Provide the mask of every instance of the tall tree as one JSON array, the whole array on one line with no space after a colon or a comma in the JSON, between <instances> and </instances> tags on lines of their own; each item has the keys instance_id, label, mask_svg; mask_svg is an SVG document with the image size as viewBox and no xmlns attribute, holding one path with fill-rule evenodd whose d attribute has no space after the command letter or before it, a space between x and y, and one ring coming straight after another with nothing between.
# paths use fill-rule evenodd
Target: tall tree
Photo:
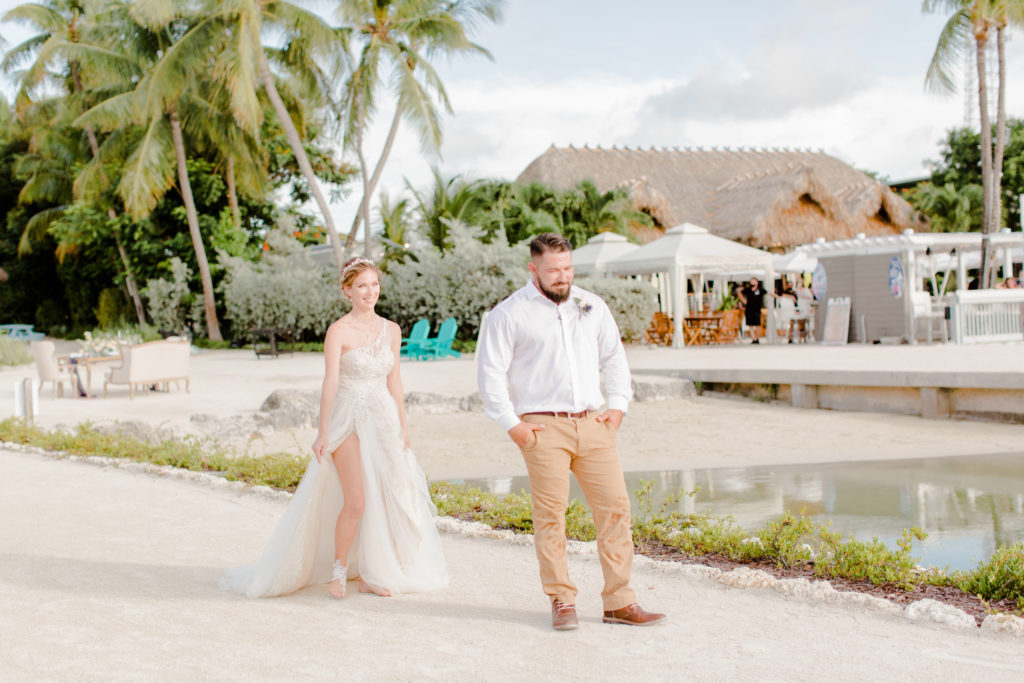
<instances>
[{"instance_id":1,"label":"tall tree","mask_svg":"<svg viewBox=\"0 0 1024 683\"><path fill-rule=\"evenodd\" d=\"M982 286L989 287L992 279L990 234L1000 228L1000 187L1005 136L1005 28L1011 22L1019 22L1024 14L1024 3L1019 0L924 0L922 8L926 13L942 12L951 14L942 30L926 75L926 86L937 90L951 92L955 90L954 72L960 51L973 43L977 75L983 195ZM993 155L992 125L988 104L989 99L986 54L995 33L999 65L998 77L996 149Z\"/></svg>"},{"instance_id":2,"label":"tall tree","mask_svg":"<svg viewBox=\"0 0 1024 683\"><path fill-rule=\"evenodd\" d=\"M3 17L3 21L16 21L33 25L40 33L7 51L0 66L7 73L28 62L17 79L16 109L22 117L31 105L37 90L44 84L56 82L71 95L65 103L66 107L80 107L84 88L81 64L76 59L68 57L68 48L78 43L82 34L85 17L85 3L74 0L50 0L39 3L26 3L9 10ZM113 208L108 206L107 211L111 230L122 265L126 286L140 324L145 324L144 308L120 231L117 227L117 215ZM98 141L91 126L85 126L84 130L93 158L98 157ZM64 70L56 74L52 73L48 64L58 60L67 66ZM55 211L50 217L54 220L60 216Z\"/></svg>"},{"instance_id":3,"label":"tall tree","mask_svg":"<svg viewBox=\"0 0 1024 683\"><path fill-rule=\"evenodd\" d=\"M181 70L193 69L198 64L206 65L211 54L216 54L211 69L214 77L226 87L230 95L230 109L239 126L250 135L257 136L264 113L257 92L264 91L281 125L300 170L322 215L339 273L345 259L340 239L326 198L319 184L305 148L303 138L281 93L268 56L268 51L280 65L307 80L304 95L308 98L329 93L344 67L339 57L346 55L346 31L333 28L315 13L283 0L242 0L227 2L210 0L203 3L200 20L169 50L166 60ZM283 34L287 44L283 49L271 50L264 47L264 29Z\"/></svg>"},{"instance_id":4,"label":"tall tree","mask_svg":"<svg viewBox=\"0 0 1024 683\"><path fill-rule=\"evenodd\" d=\"M346 241L346 249L354 244L361 223L365 228L365 250L368 255L371 248L369 206L396 137L400 121L404 119L418 131L422 146L429 151L437 151L442 140L440 117L435 101L449 112L453 111L446 91L430 60L439 55L478 54L490 56L489 52L469 39L468 35L480 21L500 21L502 0L340 0L337 11L344 25L352 27L352 47L358 55L357 62L344 86L342 119L345 123L345 142L358 156L363 185L363 197ZM366 130L376 110L378 89L384 80L390 83L395 108L383 148L371 175L366 161L364 147Z\"/></svg>"},{"instance_id":5,"label":"tall tree","mask_svg":"<svg viewBox=\"0 0 1024 683\"><path fill-rule=\"evenodd\" d=\"M132 90L115 94L84 113L75 123L82 126L93 126L109 131L123 130L127 126L138 126L141 132L130 145L118 191L130 216L137 220L148 216L162 196L173 186L176 175L186 214L186 219L201 279L207 335L212 340L222 340L216 309L212 278L189 177L182 121L202 121L208 109L200 93L203 77L180 70L167 59L170 48L188 25L178 14L175 4L168 1L134 4L112 2L112 17L118 16L121 21L120 30L108 33L105 41L92 47L109 52L125 72L129 82L138 82ZM124 84L119 82L111 84L114 89Z\"/></svg>"}]
</instances>

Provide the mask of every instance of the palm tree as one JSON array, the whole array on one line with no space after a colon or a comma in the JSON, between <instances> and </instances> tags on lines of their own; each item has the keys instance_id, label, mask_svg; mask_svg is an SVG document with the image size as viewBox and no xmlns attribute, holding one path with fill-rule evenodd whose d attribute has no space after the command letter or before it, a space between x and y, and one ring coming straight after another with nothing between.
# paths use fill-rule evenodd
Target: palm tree
<instances>
[{"instance_id":1,"label":"palm tree","mask_svg":"<svg viewBox=\"0 0 1024 683\"><path fill-rule=\"evenodd\" d=\"M209 115L209 107L199 93L202 80L179 70L166 59L181 22L168 7L146 2L143 13L138 5L131 7L122 2L110 2L111 13L105 20L117 19L121 30L111 32L105 25L107 41L82 47L95 53L103 51L129 78L109 85L115 92L127 83L138 82L133 89L115 94L82 114L75 123L81 126L93 126L108 131L122 131L129 126L139 126L139 133L111 137L128 152L118 190L129 216L136 220L148 216L165 193L173 186L176 173L202 284L206 327L210 340L222 340L217 317L211 272L198 222L198 217L188 173L182 121L201 121Z\"/></svg>"},{"instance_id":2,"label":"palm tree","mask_svg":"<svg viewBox=\"0 0 1024 683\"><path fill-rule=\"evenodd\" d=\"M442 250L448 249L449 221L460 221L466 223L473 223L473 213L480 197L474 192L479 181L467 182L456 176L445 179L439 169L433 167L432 172L433 183L428 196L417 190L406 179L406 187L413 196L419 227L435 247Z\"/></svg>"},{"instance_id":3,"label":"palm tree","mask_svg":"<svg viewBox=\"0 0 1024 683\"><path fill-rule=\"evenodd\" d=\"M346 241L346 248L350 248L355 241L360 223L365 226L365 250L370 251L370 201L392 148L400 122L403 118L419 132L422 147L435 152L441 144L441 124L435 100L448 112L452 111L446 91L429 58L437 55L450 55L464 53L490 55L486 50L469 39L468 32L481 20L495 22L500 20L502 0L340 0L337 11L345 25L351 27L353 46L359 57L344 87L343 109L338 115L345 121L345 144L356 151L363 180L363 197ZM390 81L395 104L395 109L383 148L371 176L364 153L365 132L376 109L376 93L384 77Z\"/></svg>"},{"instance_id":4,"label":"palm tree","mask_svg":"<svg viewBox=\"0 0 1024 683\"><path fill-rule=\"evenodd\" d=\"M345 259L340 240L329 206L317 180L304 146L303 138L279 89L268 58L268 52L282 65L306 80L305 97L312 98L317 94L329 93L334 80L344 69L339 57L346 55L346 32L329 26L319 16L292 3L280 0L242 0L230 3L207 0L199 14L204 17L172 46L164 59L180 71L188 71L202 64L211 69L214 78L225 86L230 96L230 110L241 129L256 138L263 119L263 109L258 96L260 88L264 91L280 123L311 194L322 214L339 272ZM262 33L267 26L284 34L288 42L283 49L271 50L264 47ZM212 65L208 62L211 52L216 54ZM326 66L321 66L318 61L326 61Z\"/></svg>"},{"instance_id":5,"label":"palm tree","mask_svg":"<svg viewBox=\"0 0 1024 683\"><path fill-rule=\"evenodd\" d=\"M7 51L0 66L8 74L22 64L29 63L19 76L15 108L22 117L32 104L36 89L47 82L57 80L74 97L80 97L84 90L80 63L67 57L67 48L79 42L86 17L84 3L73 0L49 0L44 3L25 3L10 10L3 16L3 21L18 21L35 26L41 32ZM144 308L128 257L116 222L117 216L113 208L107 207L107 214L113 227L112 232L124 272L126 288L133 303L140 325L145 323ZM59 58L66 62L68 71L55 80L47 67L49 63ZM93 158L98 158L98 142L91 125L84 128ZM51 221L59 217L59 212L48 214Z\"/></svg>"},{"instance_id":6,"label":"palm tree","mask_svg":"<svg viewBox=\"0 0 1024 683\"><path fill-rule=\"evenodd\" d=\"M988 287L991 283L990 233L997 231L1001 223L1000 189L1005 138L1005 28L1009 22L1019 22L1024 14L1024 3L1019 0L924 0L923 7L924 12L947 12L952 13L942 30L926 75L926 86L937 90L950 92L955 89L953 73L959 52L973 40L977 73L981 141L983 202L982 287ZM999 76L997 102L996 152L993 159L992 132L988 101L986 63L985 56L994 30L996 35L999 64Z\"/></svg>"}]
</instances>

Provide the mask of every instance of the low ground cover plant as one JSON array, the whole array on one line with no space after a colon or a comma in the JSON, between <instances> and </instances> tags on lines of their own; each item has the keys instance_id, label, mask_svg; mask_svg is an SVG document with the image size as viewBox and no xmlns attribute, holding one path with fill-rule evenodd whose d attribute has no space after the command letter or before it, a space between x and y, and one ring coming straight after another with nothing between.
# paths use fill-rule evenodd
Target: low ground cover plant
<instances>
[{"instance_id":1,"label":"low ground cover plant","mask_svg":"<svg viewBox=\"0 0 1024 683\"><path fill-rule=\"evenodd\" d=\"M787 513L753 532L743 530L733 518L679 512L675 505L685 496L694 495L696 491L682 491L656 504L651 495L653 482L644 482L636 492L638 501L633 514L633 541L642 551L669 548L690 556L712 555L739 562L772 562L781 567L808 566L816 576L861 581L908 591L923 583L954 587L987 602L1013 601L1024 611L1024 543L1000 547L990 558L971 571L922 570L912 552L913 540L924 540L925 534L915 527L904 531L894 550L877 540L863 541L851 537L844 539L827 524L819 524L801 514ZM291 452L258 456L232 453L216 442L191 438L145 442L118 431L98 429L86 423L71 431L48 431L11 417L0 422L0 442L25 444L60 453L116 458L220 474L230 480L294 491L303 475L309 459ZM440 515L481 522L492 527L522 533L533 533L530 495L526 491L500 496L459 484L433 482L429 491ZM566 513L567 533L571 540L594 541L597 533L585 504L573 499Z\"/></svg>"}]
</instances>

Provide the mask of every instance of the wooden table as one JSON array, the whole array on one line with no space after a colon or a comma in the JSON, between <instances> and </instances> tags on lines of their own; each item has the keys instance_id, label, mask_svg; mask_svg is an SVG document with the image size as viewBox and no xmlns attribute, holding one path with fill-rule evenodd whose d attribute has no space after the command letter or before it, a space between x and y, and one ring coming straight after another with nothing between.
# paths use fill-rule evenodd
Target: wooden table
<instances>
[{"instance_id":1,"label":"wooden table","mask_svg":"<svg viewBox=\"0 0 1024 683\"><path fill-rule=\"evenodd\" d=\"M118 355L116 356L100 356L92 357L88 356L76 357L72 356L61 358L60 362L70 365L76 380L73 391L78 392L83 392L86 398L92 398L91 391L91 387L92 367L105 363L117 362L122 360L122 356ZM86 377L84 383L77 369L81 367L85 369Z\"/></svg>"},{"instance_id":2,"label":"wooden table","mask_svg":"<svg viewBox=\"0 0 1024 683\"><path fill-rule=\"evenodd\" d=\"M703 345L719 342L720 328L723 317L721 313L689 315L685 317L683 329L685 344L690 345Z\"/></svg>"}]
</instances>

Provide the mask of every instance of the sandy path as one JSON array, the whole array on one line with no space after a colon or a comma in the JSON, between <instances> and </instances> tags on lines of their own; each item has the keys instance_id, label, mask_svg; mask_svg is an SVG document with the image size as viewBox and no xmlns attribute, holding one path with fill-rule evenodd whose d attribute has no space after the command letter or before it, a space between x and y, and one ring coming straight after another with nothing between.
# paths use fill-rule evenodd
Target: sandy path
<instances>
[{"instance_id":1,"label":"sandy path","mask_svg":"<svg viewBox=\"0 0 1024 683\"><path fill-rule=\"evenodd\" d=\"M272 600L249 600L217 591L215 584L222 566L252 559L262 546L286 502L177 480L0 450L0 678L149 679L355 678L374 680L573 680L665 678L711 680L1020 680L1024 673L1024 648L1018 640L922 625L879 612L792 600L769 591L727 589L718 584L650 566L637 569L634 582L646 604L671 613L670 624L645 630L599 624L599 566L593 558L572 556L572 570L580 586L581 630L570 633L552 632L537 582L532 548L498 541L444 536L453 585L445 591L386 599L358 595L341 602L330 602L321 586Z\"/></svg>"}]
</instances>

